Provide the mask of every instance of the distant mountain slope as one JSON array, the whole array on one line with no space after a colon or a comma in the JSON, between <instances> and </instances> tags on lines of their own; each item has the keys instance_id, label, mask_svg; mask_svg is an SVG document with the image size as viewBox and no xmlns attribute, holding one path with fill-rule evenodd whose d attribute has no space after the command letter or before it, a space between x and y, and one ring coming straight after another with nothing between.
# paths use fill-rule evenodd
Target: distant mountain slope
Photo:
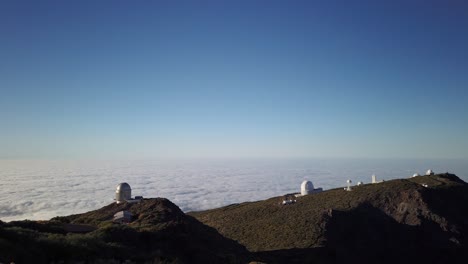
<instances>
[{"instance_id":1,"label":"distant mountain slope","mask_svg":"<svg viewBox=\"0 0 468 264\"><path fill-rule=\"evenodd\" d=\"M381 183L356 186L349 192L339 188L312 195L297 198L297 202L290 205L281 205L282 196L262 201L243 203L205 211L188 213L202 222L217 229L221 234L244 245L252 252L258 252L258 256L265 256L265 251L280 258L285 255L296 256L301 253L305 256L325 254L319 248L342 252L341 256L348 254L352 256L361 251L370 252L393 250L415 250L427 248L454 250L458 252L468 248L468 185L453 174L441 174L430 176L423 176L407 179L392 180Z\"/></svg>"}]
</instances>

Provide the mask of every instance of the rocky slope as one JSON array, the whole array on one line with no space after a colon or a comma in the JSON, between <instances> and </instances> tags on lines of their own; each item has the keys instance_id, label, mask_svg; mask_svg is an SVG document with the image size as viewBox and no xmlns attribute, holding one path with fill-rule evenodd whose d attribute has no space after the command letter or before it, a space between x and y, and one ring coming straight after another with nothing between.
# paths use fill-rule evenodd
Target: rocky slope
<instances>
[{"instance_id":1,"label":"rocky slope","mask_svg":"<svg viewBox=\"0 0 468 264\"><path fill-rule=\"evenodd\" d=\"M5 223L0 224L0 262L14 261L18 263L47 263L56 262L79 263L201 263L245 263L249 254L245 248L237 243L220 235L216 230L201 223L192 217L186 215L175 205L167 199L157 198L146 199L138 203L111 204L100 209L86 213L64 217L58 217L45 222L24 221ZM123 210L129 210L133 215L133 221L128 224L117 224L112 222L113 214ZM72 232L69 230L84 230L85 234Z\"/></svg>"},{"instance_id":2,"label":"rocky slope","mask_svg":"<svg viewBox=\"0 0 468 264\"><path fill-rule=\"evenodd\" d=\"M391 263L395 261L426 258L433 262L440 256L449 257L466 255L468 227L468 185L453 174L441 174L432 176L422 176L409 179L394 180L376 184L369 184L355 187L349 192L339 188L312 195L297 198L297 202L290 205L281 205L282 197L273 198L263 201L244 203L206 211L189 213L200 221L215 228L223 235L244 245L266 262L295 262L307 262L309 257L327 262L333 262L338 259L354 260L358 262L364 259Z\"/></svg>"},{"instance_id":3,"label":"rocky slope","mask_svg":"<svg viewBox=\"0 0 468 264\"><path fill-rule=\"evenodd\" d=\"M49 221L19 221L7 223L0 222L0 263L14 262L19 263L247 263L253 261L269 263L334 263L338 262L381 263L423 262L438 263L464 263L468 256L468 185L451 173L388 181L382 183L357 186L350 192L336 189L297 198L297 202L289 205L282 205L283 196L262 201L237 204L207 211L184 214L178 207L168 200L162 198L146 199L138 203L111 204L100 209L82 214L54 218ZM113 214L128 209L134 215L130 224L112 223Z\"/></svg>"}]
</instances>

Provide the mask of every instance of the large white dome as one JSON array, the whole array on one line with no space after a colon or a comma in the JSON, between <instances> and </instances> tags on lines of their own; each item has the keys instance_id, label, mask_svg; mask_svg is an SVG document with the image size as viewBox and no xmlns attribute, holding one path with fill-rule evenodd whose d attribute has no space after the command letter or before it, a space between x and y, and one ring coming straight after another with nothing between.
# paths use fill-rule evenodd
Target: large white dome
<instances>
[{"instance_id":1,"label":"large white dome","mask_svg":"<svg viewBox=\"0 0 468 264\"><path fill-rule=\"evenodd\" d=\"M131 190L131 188L129 184L125 182L124 183L120 183L119 186L118 184L116 190L118 191L122 191Z\"/></svg>"},{"instance_id":2,"label":"large white dome","mask_svg":"<svg viewBox=\"0 0 468 264\"><path fill-rule=\"evenodd\" d=\"M121 203L131 199L131 188L129 184L125 182L123 183L119 183L121 184L117 185L116 192L116 197L115 199L117 203Z\"/></svg>"},{"instance_id":3,"label":"large white dome","mask_svg":"<svg viewBox=\"0 0 468 264\"><path fill-rule=\"evenodd\" d=\"M314 186L312 182L310 181L303 181L301 185L301 195L306 195L312 193L314 190Z\"/></svg>"}]
</instances>

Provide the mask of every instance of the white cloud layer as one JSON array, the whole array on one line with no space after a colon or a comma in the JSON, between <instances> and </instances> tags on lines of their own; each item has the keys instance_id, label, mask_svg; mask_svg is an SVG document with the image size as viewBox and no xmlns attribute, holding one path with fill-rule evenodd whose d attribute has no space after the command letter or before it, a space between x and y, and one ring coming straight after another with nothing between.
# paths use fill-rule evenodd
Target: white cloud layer
<instances>
[{"instance_id":1,"label":"white cloud layer","mask_svg":"<svg viewBox=\"0 0 468 264\"><path fill-rule=\"evenodd\" d=\"M430 168L437 172L452 172L468 182L468 162L461 160L356 160L352 159L310 160L279 160L213 160L145 161L28 161L0 160L0 220L5 221L28 219L36 220L79 213L97 209L113 202L116 184L127 181L132 187L132 195L142 195L146 197L164 197L169 199L185 211L205 210L239 202L260 200L293 192L299 192L300 183L305 179L313 181L315 186L327 189L345 186L347 179L352 179L354 183L361 181L368 183L372 174L376 174L378 179L390 179L408 177L417 172L424 174L425 170Z\"/></svg>"}]
</instances>

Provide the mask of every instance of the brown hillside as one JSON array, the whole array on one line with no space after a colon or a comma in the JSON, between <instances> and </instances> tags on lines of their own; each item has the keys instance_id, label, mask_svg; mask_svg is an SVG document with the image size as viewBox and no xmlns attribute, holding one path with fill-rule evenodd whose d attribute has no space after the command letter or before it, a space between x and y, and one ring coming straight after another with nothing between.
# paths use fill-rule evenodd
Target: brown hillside
<instances>
[{"instance_id":1,"label":"brown hillside","mask_svg":"<svg viewBox=\"0 0 468 264\"><path fill-rule=\"evenodd\" d=\"M351 192L335 189L312 195L297 198L297 202L290 205L281 205L282 197L277 197L262 201L237 204L206 211L188 213L202 222L217 229L221 234L246 246L249 250L257 252L324 247L344 248L419 247L423 246L434 247L458 247L468 245L465 236L467 230L468 194L468 185L452 174L441 174L433 176L422 176L409 179L392 180L377 184L370 184L354 187ZM428 188L421 185L427 184Z\"/></svg>"}]
</instances>

